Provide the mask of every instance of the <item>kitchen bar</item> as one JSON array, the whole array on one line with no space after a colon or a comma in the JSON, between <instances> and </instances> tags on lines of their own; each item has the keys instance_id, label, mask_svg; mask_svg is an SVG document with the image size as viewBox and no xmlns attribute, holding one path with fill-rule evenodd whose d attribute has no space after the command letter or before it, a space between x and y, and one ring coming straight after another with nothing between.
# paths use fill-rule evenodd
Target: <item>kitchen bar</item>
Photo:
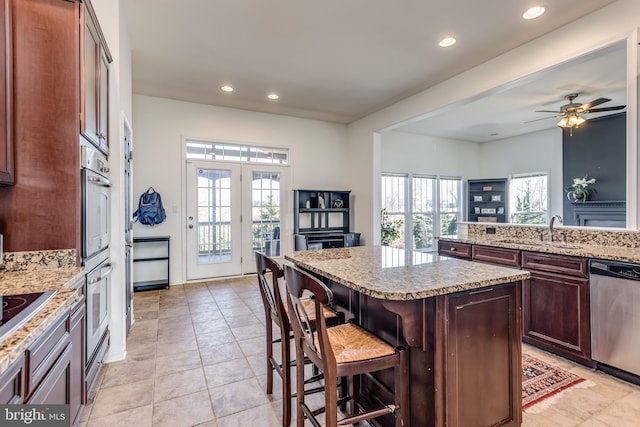
<instances>
[{"instance_id":1,"label":"kitchen bar","mask_svg":"<svg viewBox=\"0 0 640 427\"><path fill-rule=\"evenodd\" d=\"M466 427L498 425L519 426L521 421L521 281L529 277L529 272L429 254L384 247L355 247L311 251L295 252L285 256L288 261L320 277L333 291L335 308L393 345L404 346L410 348L411 372L411 426L451 426ZM362 383L361 403L365 406L372 403L373 396L387 402L390 398L376 382L365 379ZM389 385L393 377L387 372L380 372L376 379ZM382 425L392 425L392 418L381 419Z\"/></svg>"}]
</instances>

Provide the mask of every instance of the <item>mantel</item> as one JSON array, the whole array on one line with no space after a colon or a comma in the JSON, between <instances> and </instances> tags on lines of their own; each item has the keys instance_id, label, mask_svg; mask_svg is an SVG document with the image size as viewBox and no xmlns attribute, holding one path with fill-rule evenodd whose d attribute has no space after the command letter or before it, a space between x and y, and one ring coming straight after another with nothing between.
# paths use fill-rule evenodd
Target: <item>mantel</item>
<instances>
[{"instance_id":1,"label":"mantel","mask_svg":"<svg viewBox=\"0 0 640 427\"><path fill-rule=\"evenodd\" d=\"M626 227L626 201L588 201L586 202L572 202L576 225L585 226L616 227L622 228Z\"/></svg>"}]
</instances>

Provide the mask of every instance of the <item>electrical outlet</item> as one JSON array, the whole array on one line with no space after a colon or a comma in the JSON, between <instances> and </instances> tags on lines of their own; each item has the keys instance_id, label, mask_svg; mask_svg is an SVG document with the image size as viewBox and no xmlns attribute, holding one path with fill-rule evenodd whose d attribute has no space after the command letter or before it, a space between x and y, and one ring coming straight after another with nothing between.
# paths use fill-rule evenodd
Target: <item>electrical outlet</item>
<instances>
[{"instance_id":1,"label":"electrical outlet","mask_svg":"<svg viewBox=\"0 0 640 427\"><path fill-rule=\"evenodd\" d=\"M496 228L494 227L487 227L486 230L486 234L496 234Z\"/></svg>"}]
</instances>

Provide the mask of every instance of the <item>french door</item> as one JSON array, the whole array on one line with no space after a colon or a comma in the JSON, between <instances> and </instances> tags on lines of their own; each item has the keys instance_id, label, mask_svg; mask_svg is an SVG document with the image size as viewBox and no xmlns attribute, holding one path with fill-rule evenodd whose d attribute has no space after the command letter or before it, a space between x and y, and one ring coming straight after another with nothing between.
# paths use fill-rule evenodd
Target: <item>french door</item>
<instances>
[{"instance_id":1,"label":"french door","mask_svg":"<svg viewBox=\"0 0 640 427\"><path fill-rule=\"evenodd\" d=\"M283 227L281 219L281 206L289 206L286 201L290 192L288 182L288 168L258 164L187 160L187 184L186 257L187 280L194 280L237 275L255 272L254 251L261 250L274 257L280 257L284 248L281 239Z\"/></svg>"}]
</instances>

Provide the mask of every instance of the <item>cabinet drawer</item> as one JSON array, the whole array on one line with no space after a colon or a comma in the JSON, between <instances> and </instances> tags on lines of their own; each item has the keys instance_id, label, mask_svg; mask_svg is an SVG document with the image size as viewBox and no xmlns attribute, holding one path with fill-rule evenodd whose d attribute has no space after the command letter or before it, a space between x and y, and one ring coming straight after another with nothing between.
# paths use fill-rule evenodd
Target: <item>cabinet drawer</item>
<instances>
[{"instance_id":1,"label":"cabinet drawer","mask_svg":"<svg viewBox=\"0 0 640 427\"><path fill-rule=\"evenodd\" d=\"M438 250L439 254L443 255L447 255L462 258L471 258L471 245L466 243L462 243L445 241L440 240L438 243Z\"/></svg>"},{"instance_id":2,"label":"cabinet drawer","mask_svg":"<svg viewBox=\"0 0 640 427\"><path fill-rule=\"evenodd\" d=\"M24 356L22 356L17 360L0 376L0 404L19 404L23 403L24 381Z\"/></svg>"},{"instance_id":3,"label":"cabinet drawer","mask_svg":"<svg viewBox=\"0 0 640 427\"><path fill-rule=\"evenodd\" d=\"M513 267L520 268L520 252L519 250L482 246L474 245L472 248L472 259L475 261L479 261L494 264L504 265Z\"/></svg>"},{"instance_id":4,"label":"cabinet drawer","mask_svg":"<svg viewBox=\"0 0 640 427\"><path fill-rule=\"evenodd\" d=\"M46 375L64 350L70 341L69 316L65 315L58 320L46 331L27 349L26 354L27 377L26 380L26 397L31 394Z\"/></svg>"},{"instance_id":5,"label":"cabinet drawer","mask_svg":"<svg viewBox=\"0 0 640 427\"><path fill-rule=\"evenodd\" d=\"M587 278L589 275L588 264L588 260L584 258L566 256L531 252L522 252L522 268L529 270L536 270L569 275Z\"/></svg>"}]
</instances>

